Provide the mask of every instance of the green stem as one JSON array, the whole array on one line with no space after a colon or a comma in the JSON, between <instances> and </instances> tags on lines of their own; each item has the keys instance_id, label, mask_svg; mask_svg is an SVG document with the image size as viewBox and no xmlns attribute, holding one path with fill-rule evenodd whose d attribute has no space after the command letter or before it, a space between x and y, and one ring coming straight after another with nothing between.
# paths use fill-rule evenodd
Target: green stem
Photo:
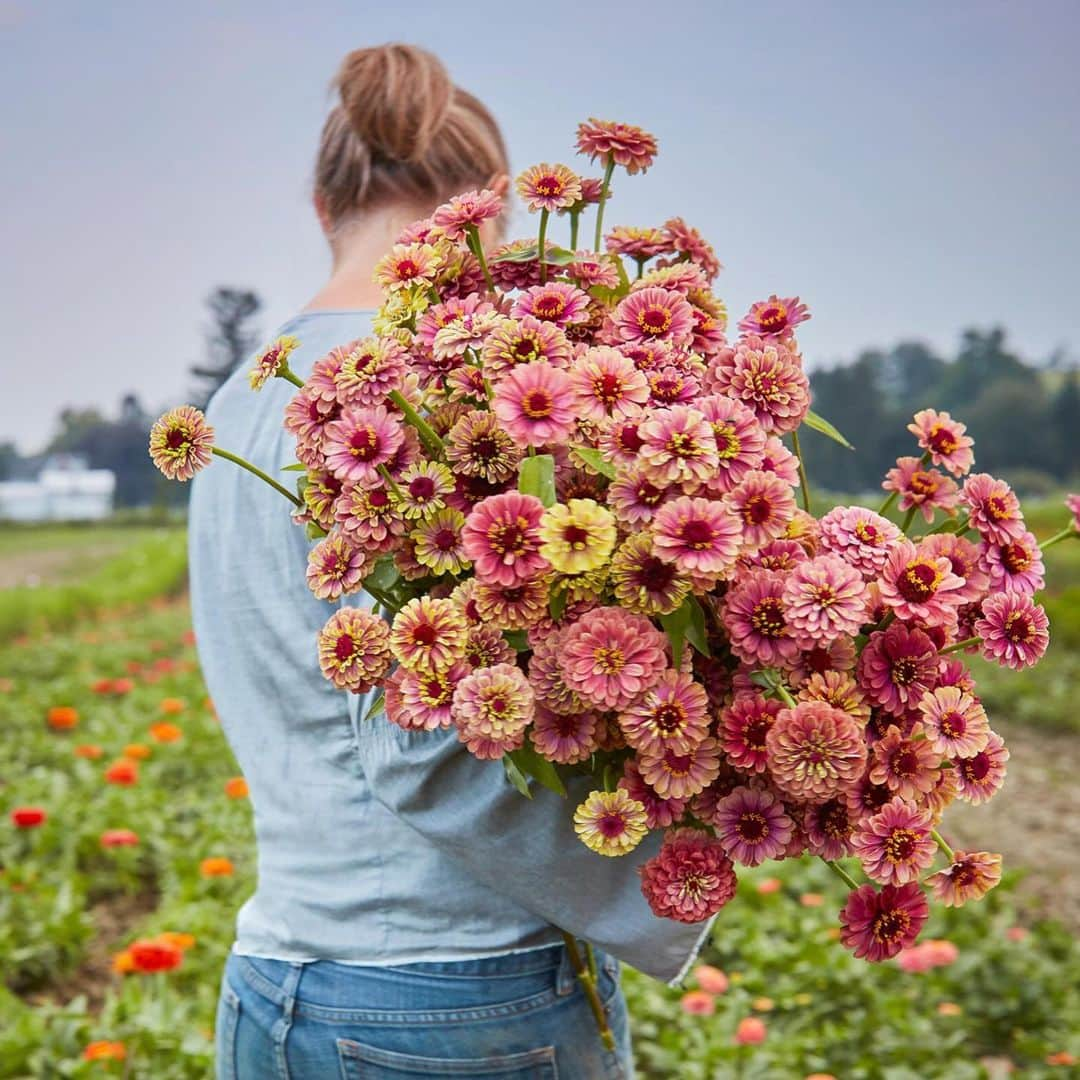
<instances>
[{"instance_id":1,"label":"green stem","mask_svg":"<svg viewBox=\"0 0 1080 1080\"><path fill-rule=\"evenodd\" d=\"M416 429L428 453L438 457L442 456L443 446L442 441L438 434L404 397L399 391L394 390L389 393L388 397L402 413L408 423Z\"/></svg>"},{"instance_id":2,"label":"green stem","mask_svg":"<svg viewBox=\"0 0 1080 1080\"><path fill-rule=\"evenodd\" d=\"M594 948L590 942L585 942L585 949L587 964L589 972L594 982L598 980L598 974Z\"/></svg>"},{"instance_id":3,"label":"green stem","mask_svg":"<svg viewBox=\"0 0 1080 1080\"><path fill-rule=\"evenodd\" d=\"M966 515L957 521L957 527L952 530L956 536L962 535L966 530L970 519L970 515ZM940 524L926 533L927 536L938 534L945 531L953 521L954 519L948 518Z\"/></svg>"},{"instance_id":4,"label":"green stem","mask_svg":"<svg viewBox=\"0 0 1080 1080\"><path fill-rule=\"evenodd\" d=\"M836 861L832 860L822 859L823 862L853 890L859 888L858 884Z\"/></svg>"},{"instance_id":5,"label":"green stem","mask_svg":"<svg viewBox=\"0 0 1080 1080\"><path fill-rule=\"evenodd\" d=\"M603 178L601 191L597 209L597 213L595 229L594 250L600 253L603 233L602 226L605 206L608 196L610 181L614 171L615 163L613 155L609 155Z\"/></svg>"},{"instance_id":6,"label":"green stem","mask_svg":"<svg viewBox=\"0 0 1080 1080\"><path fill-rule=\"evenodd\" d=\"M566 931L562 931L562 936L572 965L585 993L605 1047L608 1051L614 1051L615 1047L614 1035L611 1030L602 1004L599 997L596 980L582 959L577 942L573 936Z\"/></svg>"},{"instance_id":7,"label":"green stem","mask_svg":"<svg viewBox=\"0 0 1080 1080\"><path fill-rule=\"evenodd\" d=\"M398 498L402 498L402 491L390 473L386 465L383 464L378 466L378 472L387 482L393 492Z\"/></svg>"},{"instance_id":8,"label":"green stem","mask_svg":"<svg viewBox=\"0 0 1080 1080\"><path fill-rule=\"evenodd\" d=\"M286 380L299 388L303 388L305 384L303 380L292 371L287 362L279 366L275 376Z\"/></svg>"},{"instance_id":9,"label":"green stem","mask_svg":"<svg viewBox=\"0 0 1080 1080\"><path fill-rule=\"evenodd\" d=\"M644 272L645 258L635 257L636 268L636 280L641 280Z\"/></svg>"},{"instance_id":10,"label":"green stem","mask_svg":"<svg viewBox=\"0 0 1080 1080\"><path fill-rule=\"evenodd\" d=\"M798 461L798 468L801 490L801 497L804 509L807 513L811 513L811 504L807 473L800 442L798 429L792 431L792 442L794 451Z\"/></svg>"},{"instance_id":11,"label":"green stem","mask_svg":"<svg viewBox=\"0 0 1080 1080\"><path fill-rule=\"evenodd\" d=\"M775 683L772 688L776 694L784 703L789 708L795 708L797 703L795 699L786 686L781 683Z\"/></svg>"},{"instance_id":12,"label":"green stem","mask_svg":"<svg viewBox=\"0 0 1080 1080\"><path fill-rule=\"evenodd\" d=\"M570 211L570 235L569 246L571 251L576 251L580 220L581 211Z\"/></svg>"},{"instance_id":13,"label":"green stem","mask_svg":"<svg viewBox=\"0 0 1080 1080\"><path fill-rule=\"evenodd\" d=\"M468 232L468 246L477 259L490 292L496 292L496 287L488 267L482 244L480 240L478 228L475 224L467 225Z\"/></svg>"},{"instance_id":14,"label":"green stem","mask_svg":"<svg viewBox=\"0 0 1080 1080\"><path fill-rule=\"evenodd\" d=\"M937 829L932 829L931 834L941 850L949 861L951 863L955 862L955 855L953 850L940 834Z\"/></svg>"},{"instance_id":15,"label":"green stem","mask_svg":"<svg viewBox=\"0 0 1080 1080\"><path fill-rule=\"evenodd\" d=\"M983 640L981 636L974 636L954 643L939 650L939 655L943 655L962 650L972 646L980 644Z\"/></svg>"},{"instance_id":16,"label":"green stem","mask_svg":"<svg viewBox=\"0 0 1080 1080\"><path fill-rule=\"evenodd\" d=\"M1039 544L1040 550L1044 551L1058 543L1073 536L1080 536L1072 522L1066 527L1043 542Z\"/></svg>"},{"instance_id":17,"label":"green stem","mask_svg":"<svg viewBox=\"0 0 1080 1080\"><path fill-rule=\"evenodd\" d=\"M540 213L538 236L538 251L537 255L539 264L540 280L541 284L546 283L547 277L546 250L546 238L549 216L549 211L543 208Z\"/></svg>"},{"instance_id":18,"label":"green stem","mask_svg":"<svg viewBox=\"0 0 1080 1080\"><path fill-rule=\"evenodd\" d=\"M377 600L380 605L393 615L395 615L400 611L400 607L393 602L383 591L365 583L363 586L364 591L370 596Z\"/></svg>"},{"instance_id":19,"label":"green stem","mask_svg":"<svg viewBox=\"0 0 1080 1080\"><path fill-rule=\"evenodd\" d=\"M302 506L301 500L294 494L267 474L246 460L218 446L214 446L210 449L214 455L230 461L246 470L265 482L287 498L291 502L298 507Z\"/></svg>"},{"instance_id":20,"label":"green stem","mask_svg":"<svg viewBox=\"0 0 1080 1080\"><path fill-rule=\"evenodd\" d=\"M917 506L913 505L908 510L901 525L901 531L906 534L918 510Z\"/></svg>"}]
</instances>

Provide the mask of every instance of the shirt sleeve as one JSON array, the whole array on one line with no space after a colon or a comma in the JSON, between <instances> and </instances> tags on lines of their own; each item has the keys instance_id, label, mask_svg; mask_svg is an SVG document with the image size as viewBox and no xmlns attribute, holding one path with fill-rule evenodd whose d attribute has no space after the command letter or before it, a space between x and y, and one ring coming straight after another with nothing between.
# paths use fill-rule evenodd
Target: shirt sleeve
<instances>
[{"instance_id":1,"label":"shirt sleeve","mask_svg":"<svg viewBox=\"0 0 1080 1080\"><path fill-rule=\"evenodd\" d=\"M591 943L650 976L670 982L679 981L699 950L711 923L684 924L654 916L641 893L637 868L659 850L659 837L651 834L632 854L608 858L592 852L579 841L572 828L573 810L593 786L587 777L571 778L565 799L535 784L531 801L510 785L498 763L475 758L458 739L455 730L405 731L383 717L357 722L358 755L376 799L430 842L460 862L475 879L553 925Z\"/></svg>"}]
</instances>

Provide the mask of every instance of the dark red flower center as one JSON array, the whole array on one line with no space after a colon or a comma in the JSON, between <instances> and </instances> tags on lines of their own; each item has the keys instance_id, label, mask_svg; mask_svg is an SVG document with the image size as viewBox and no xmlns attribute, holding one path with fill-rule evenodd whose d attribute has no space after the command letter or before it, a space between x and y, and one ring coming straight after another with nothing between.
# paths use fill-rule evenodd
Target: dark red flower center
<instances>
[{"instance_id":1,"label":"dark red flower center","mask_svg":"<svg viewBox=\"0 0 1080 1080\"><path fill-rule=\"evenodd\" d=\"M566 311L566 302L560 294L544 294L535 300L533 306L533 315L543 320L552 320L557 318Z\"/></svg>"},{"instance_id":2,"label":"dark red flower center","mask_svg":"<svg viewBox=\"0 0 1080 1080\"><path fill-rule=\"evenodd\" d=\"M743 732L743 741L748 749L755 751L764 752L766 744L766 737L775 720L772 715L766 713L748 722Z\"/></svg>"},{"instance_id":3,"label":"dark red flower center","mask_svg":"<svg viewBox=\"0 0 1080 1080\"><path fill-rule=\"evenodd\" d=\"M682 730L686 720L685 710L677 702L665 702L654 710L652 719L655 727L666 735Z\"/></svg>"},{"instance_id":4,"label":"dark red flower center","mask_svg":"<svg viewBox=\"0 0 1080 1080\"><path fill-rule=\"evenodd\" d=\"M714 534L712 526L706 521L699 519L690 519L682 528L682 539L688 546L697 550L708 548L714 540Z\"/></svg>"},{"instance_id":5,"label":"dark red flower center","mask_svg":"<svg viewBox=\"0 0 1080 1080\"><path fill-rule=\"evenodd\" d=\"M452 529L444 528L438 531L433 538L433 543L436 548L441 551L450 551L456 546L457 540L457 535Z\"/></svg>"},{"instance_id":6,"label":"dark red flower center","mask_svg":"<svg viewBox=\"0 0 1080 1080\"><path fill-rule=\"evenodd\" d=\"M893 683L898 686L909 686L917 681L921 668L914 657L901 657L893 660L891 668L891 678Z\"/></svg>"},{"instance_id":7,"label":"dark red flower center","mask_svg":"<svg viewBox=\"0 0 1080 1080\"><path fill-rule=\"evenodd\" d=\"M949 738L955 739L964 735L967 728L967 723L963 715L954 711L950 711L942 715L939 721L939 728L942 734Z\"/></svg>"},{"instance_id":8,"label":"dark red flower center","mask_svg":"<svg viewBox=\"0 0 1080 1080\"><path fill-rule=\"evenodd\" d=\"M757 319L759 326L766 330L773 332L786 326L787 320L787 310L785 306L777 304L768 304L758 310Z\"/></svg>"},{"instance_id":9,"label":"dark red flower center","mask_svg":"<svg viewBox=\"0 0 1080 1080\"><path fill-rule=\"evenodd\" d=\"M414 628L411 635L414 643L423 646L428 647L434 644L439 636L436 629L431 623L421 623Z\"/></svg>"},{"instance_id":10,"label":"dark red flower center","mask_svg":"<svg viewBox=\"0 0 1080 1080\"><path fill-rule=\"evenodd\" d=\"M383 488L378 488L371 491L368 496L368 500L372 508L377 510L382 509L388 506L390 502L390 496Z\"/></svg>"},{"instance_id":11,"label":"dark red flower center","mask_svg":"<svg viewBox=\"0 0 1080 1080\"><path fill-rule=\"evenodd\" d=\"M991 763L989 757L981 751L972 758L960 759L959 766L965 778L970 781L977 782L984 780L991 770Z\"/></svg>"},{"instance_id":12,"label":"dark red flower center","mask_svg":"<svg viewBox=\"0 0 1080 1080\"><path fill-rule=\"evenodd\" d=\"M510 351L515 357L522 362L528 362L538 355L536 343L532 338L522 338L515 342Z\"/></svg>"},{"instance_id":13,"label":"dark red flower center","mask_svg":"<svg viewBox=\"0 0 1080 1080\"><path fill-rule=\"evenodd\" d=\"M902 828L895 828L887 837L883 846L886 858L891 862L905 862L910 860L916 849L919 837L913 830Z\"/></svg>"},{"instance_id":14,"label":"dark red flower center","mask_svg":"<svg viewBox=\"0 0 1080 1080\"><path fill-rule=\"evenodd\" d=\"M927 435L927 442L930 448L935 452L942 455L948 455L955 451L959 445L958 440L950 429L942 425L935 425Z\"/></svg>"},{"instance_id":15,"label":"dark red flower center","mask_svg":"<svg viewBox=\"0 0 1080 1080\"><path fill-rule=\"evenodd\" d=\"M751 624L760 635L773 638L780 637L784 632L786 626L781 598L769 596L761 599L755 606L750 618Z\"/></svg>"},{"instance_id":16,"label":"dark red flower center","mask_svg":"<svg viewBox=\"0 0 1080 1080\"><path fill-rule=\"evenodd\" d=\"M335 656L340 661L345 661L351 658L354 654L356 650L355 642L351 636L347 634L340 635L335 644Z\"/></svg>"},{"instance_id":17,"label":"dark red flower center","mask_svg":"<svg viewBox=\"0 0 1080 1080\"><path fill-rule=\"evenodd\" d=\"M736 829L742 839L751 843L759 843L768 837L770 833L768 821L761 813L749 811L740 816L736 825Z\"/></svg>"},{"instance_id":18,"label":"dark red flower center","mask_svg":"<svg viewBox=\"0 0 1080 1080\"><path fill-rule=\"evenodd\" d=\"M872 933L877 942L893 943L904 938L910 929L911 921L909 914L905 911L898 909L887 909L876 915L872 923Z\"/></svg>"},{"instance_id":19,"label":"dark red flower center","mask_svg":"<svg viewBox=\"0 0 1080 1080\"><path fill-rule=\"evenodd\" d=\"M409 495L414 499L418 501L425 501L431 498L435 494L436 488L434 480L427 476L422 475L413 478L410 482L408 487Z\"/></svg>"},{"instance_id":20,"label":"dark red flower center","mask_svg":"<svg viewBox=\"0 0 1080 1080\"><path fill-rule=\"evenodd\" d=\"M593 379L593 388L596 398L600 401L609 405L617 403L621 398L623 391L623 381L617 374L605 372Z\"/></svg>"},{"instance_id":21,"label":"dark red flower center","mask_svg":"<svg viewBox=\"0 0 1080 1080\"><path fill-rule=\"evenodd\" d=\"M536 388L527 392L522 398L521 408L524 414L531 419L541 419L551 416L553 409L553 400L551 395L545 388Z\"/></svg>"},{"instance_id":22,"label":"dark red flower center","mask_svg":"<svg viewBox=\"0 0 1080 1080\"><path fill-rule=\"evenodd\" d=\"M649 592L663 592L671 585L675 577L675 569L673 565L666 563L654 556L649 556L640 566L637 576L637 581Z\"/></svg>"},{"instance_id":23,"label":"dark red flower center","mask_svg":"<svg viewBox=\"0 0 1080 1080\"><path fill-rule=\"evenodd\" d=\"M904 778L909 778L915 775L919 769L919 761L918 756L910 747L904 747L892 755L890 764L892 774L897 777Z\"/></svg>"},{"instance_id":24,"label":"dark red flower center","mask_svg":"<svg viewBox=\"0 0 1080 1080\"><path fill-rule=\"evenodd\" d=\"M527 533L520 523L516 522L498 522L488 532L489 542L493 550L500 554L522 555L528 548Z\"/></svg>"},{"instance_id":25,"label":"dark red flower center","mask_svg":"<svg viewBox=\"0 0 1080 1080\"><path fill-rule=\"evenodd\" d=\"M672 314L668 309L657 306L651 306L642 309L638 316L638 325L644 333L656 335L665 333L670 327L672 322Z\"/></svg>"},{"instance_id":26,"label":"dark red flower center","mask_svg":"<svg viewBox=\"0 0 1080 1080\"><path fill-rule=\"evenodd\" d=\"M596 825L597 829L605 838L612 839L622 835L626 830L626 825L622 816L616 813L607 813L600 816L597 820Z\"/></svg>"},{"instance_id":27,"label":"dark red flower center","mask_svg":"<svg viewBox=\"0 0 1080 1080\"><path fill-rule=\"evenodd\" d=\"M1003 629L1006 638L1013 644L1024 644L1030 642L1035 637L1035 626L1026 612L1012 612L1006 618Z\"/></svg>"},{"instance_id":28,"label":"dark red flower center","mask_svg":"<svg viewBox=\"0 0 1080 1080\"><path fill-rule=\"evenodd\" d=\"M910 602L919 602L927 600L935 593L940 580L939 572L933 564L923 561L916 561L908 564L897 580L897 587L904 599Z\"/></svg>"},{"instance_id":29,"label":"dark red flower center","mask_svg":"<svg viewBox=\"0 0 1080 1080\"><path fill-rule=\"evenodd\" d=\"M349 439L349 446L352 456L363 461L371 460L378 453L379 443L377 434L373 428L367 427L354 430Z\"/></svg>"},{"instance_id":30,"label":"dark red flower center","mask_svg":"<svg viewBox=\"0 0 1080 1080\"><path fill-rule=\"evenodd\" d=\"M1003 546L1001 550L1001 562L1011 574L1019 574L1028 570L1032 563L1032 554L1024 544L1018 542Z\"/></svg>"},{"instance_id":31,"label":"dark red flower center","mask_svg":"<svg viewBox=\"0 0 1080 1080\"><path fill-rule=\"evenodd\" d=\"M770 500L764 495L756 494L750 496L745 503L742 510L742 515L747 524L758 525L763 524L769 520L773 512Z\"/></svg>"},{"instance_id":32,"label":"dark red flower center","mask_svg":"<svg viewBox=\"0 0 1080 1080\"><path fill-rule=\"evenodd\" d=\"M934 495L939 488L939 481L936 474L919 470L913 473L908 483L909 491L924 500Z\"/></svg>"},{"instance_id":33,"label":"dark red flower center","mask_svg":"<svg viewBox=\"0 0 1080 1080\"><path fill-rule=\"evenodd\" d=\"M564 541L572 547L577 548L585 547L589 539L589 532L585 529L577 525L571 524L566 527L563 532Z\"/></svg>"},{"instance_id":34,"label":"dark red flower center","mask_svg":"<svg viewBox=\"0 0 1080 1080\"><path fill-rule=\"evenodd\" d=\"M181 448L188 440L187 434L179 428L171 428L166 435L166 444L169 449L175 450Z\"/></svg>"},{"instance_id":35,"label":"dark red flower center","mask_svg":"<svg viewBox=\"0 0 1080 1080\"><path fill-rule=\"evenodd\" d=\"M418 272L418 266L412 259L406 258L399 261L397 265L397 273L400 279L408 279L414 277Z\"/></svg>"}]
</instances>

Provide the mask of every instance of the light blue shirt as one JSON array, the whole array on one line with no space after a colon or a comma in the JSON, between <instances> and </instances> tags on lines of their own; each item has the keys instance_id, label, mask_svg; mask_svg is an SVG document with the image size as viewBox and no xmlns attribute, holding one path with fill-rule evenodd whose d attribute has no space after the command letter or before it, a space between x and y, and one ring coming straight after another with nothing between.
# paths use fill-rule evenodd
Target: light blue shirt
<instances>
[{"instance_id":1,"label":"light blue shirt","mask_svg":"<svg viewBox=\"0 0 1080 1080\"><path fill-rule=\"evenodd\" d=\"M566 800L539 788L529 801L510 786L497 763L479 761L468 753L453 729L405 732L382 717L364 721L365 701L335 689L318 670L316 636L334 608L310 594L304 575L309 544L282 496L240 469L220 459L194 480L189 519L191 592L199 657L222 726L251 790L258 850L258 888L238 913L236 952L290 961L324 959L379 966L479 958L558 943L563 928L650 974L669 980L679 976L701 942L704 925L688 926L654 917L640 893L637 867L657 850L654 836L628 857L606 858L585 849L572 832L572 811L590 788L585 778L574 783ZM215 395L206 413L220 444L290 484L295 474L280 472L295 460L293 439L282 427L283 412L295 388L274 378L256 395L241 369ZM318 311L299 315L279 329L301 341L289 364L303 378L330 348L371 333L371 313ZM346 598L350 606L367 604L363 595Z\"/></svg>"}]
</instances>

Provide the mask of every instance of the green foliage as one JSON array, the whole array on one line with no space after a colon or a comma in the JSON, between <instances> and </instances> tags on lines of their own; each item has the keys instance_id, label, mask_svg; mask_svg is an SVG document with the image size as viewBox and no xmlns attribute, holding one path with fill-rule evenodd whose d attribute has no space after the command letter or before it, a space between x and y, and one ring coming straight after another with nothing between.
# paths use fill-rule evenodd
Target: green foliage
<instances>
[{"instance_id":1,"label":"green foliage","mask_svg":"<svg viewBox=\"0 0 1080 1080\"><path fill-rule=\"evenodd\" d=\"M519 468L519 492L538 498L545 507L553 506L557 501L554 476L554 457L548 454L537 454L539 455L524 457Z\"/></svg>"}]
</instances>

